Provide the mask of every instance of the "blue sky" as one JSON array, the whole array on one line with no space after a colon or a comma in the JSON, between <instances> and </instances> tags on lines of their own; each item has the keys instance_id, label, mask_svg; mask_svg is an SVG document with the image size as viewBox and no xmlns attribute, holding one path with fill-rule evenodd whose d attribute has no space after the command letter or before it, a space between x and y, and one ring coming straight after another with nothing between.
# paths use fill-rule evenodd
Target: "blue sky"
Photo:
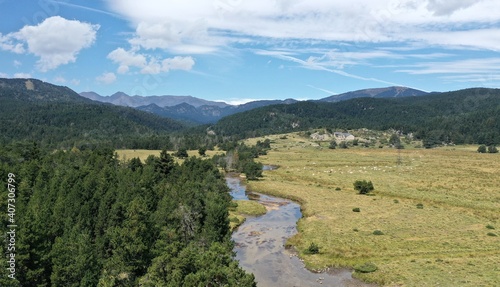
<instances>
[{"instance_id":1,"label":"blue sky","mask_svg":"<svg viewBox=\"0 0 500 287\"><path fill-rule=\"evenodd\" d=\"M31 77L71 88L78 92L94 91L104 96L120 91L133 95L189 95L210 100L222 100L233 104L256 99L317 99L352 90L399 85L430 91L448 91L471 87L500 88L500 2L496 0L364 0L339 1L333 0L135 0L71 1L27 0L0 0L0 77Z\"/></svg>"}]
</instances>

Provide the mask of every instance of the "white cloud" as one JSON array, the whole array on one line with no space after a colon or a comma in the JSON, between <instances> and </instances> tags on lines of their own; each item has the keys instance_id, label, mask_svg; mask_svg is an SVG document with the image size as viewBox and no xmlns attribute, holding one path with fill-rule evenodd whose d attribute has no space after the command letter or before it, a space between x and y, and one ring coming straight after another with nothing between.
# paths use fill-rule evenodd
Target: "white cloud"
<instances>
[{"instance_id":1,"label":"white cloud","mask_svg":"<svg viewBox=\"0 0 500 287\"><path fill-rule=\"evenodd\" d=\"M13 77L14 78L32 78L31 74L27 73L15 73Z\"/></svg>"},{"instance_id":2,"label":"white cloud","mask_svg":"<svg viewBox=\"0 0 500 287\"><path fill-rule=\"evenodd\" d=\"M0 32L0 49L2 50L9 51L14 53L21 54L25 52L24 45L21 43L14 43L15 39L14 40L12 34L7 34L9 35L3 36Z\"/></svg>"},{"instance_id":3,"label":"white cloud","mask_svg":"<svg viewBox=\"0 0 500 287\"><path fill-rule=\"evenodd\" d=\"M250 102L262 100L260 99L242 98L243 99L230 98L232 99L226 100L217 100L220 102L226 102L227 104L234 105L241 105Z\"/></svg>"},{"instance_id":4,"label":"white cloud","mask_svg":"<svg viewBox=\"0 0 500 287\"><path fill-rule=\"evenodd\" d=\"M68 20L59 16L55 16L46 19L41 23L35 26L25 26L17 32L11 33L5 36L0 36L0 47L1 49L17 53L24 53L28 52L39 57L37 64L38 69L43 72L54 69L61 65L67 64L76 61L76 56L82 49L90 47L94 43L99 25L93 25L74 20ZM27 44L27 50L24 48Z\"/></svg>"},{"instance_id":5,"label":"white cloud","mask_svg":"<svg viewBox=\"0 0 500 287\"><path fill-rule=\"evenodd\" d=\"M117 78L115 74L113 73L103 73L102 75L96 78L97 81L102 83L105 84L110 84L116 81Z\"/></svg>"},{"instance_id":6,"label":"white cloud","mask_svg":"<svg viewBox=\"0 0 500 287\"><path fill-rule=\"evenodd\" d=\"M142 74L158 74L162 72L167 72L171 70L191 70L195 63L194 59L191 57L184 57L178 56L161 60L155 57L148 56L144 54L138 53L134 50L130 50L128 51L122 48L118 48L109 53L107 57L120 66L116 71L120 74L124 74L129 72L131 67L135 68L139 68Z\"/></svg>"},{"instance_id":7,"label":"white cloud","mask_svg":"<svg viewBox=\"0 0 500 287\"><path fill-rule=\"evenodd\" d=\"M1 72L0 73L0 77L3 78L7 78L10 76L8 74Z\"/></svg>"},{"instance_id":8,"label":"white cloud","mask_svg":"<svg viewBox=\"0 0 500 287\"><path fill-rule=\"evenodd\" d=\"M240 0L175 0L162 2L154 0L107 0L112 10L128 19L136 29L135 34L130 41L132 45L146 49L162 49L177 53L211 53L217 49L222 49L236 43L274 43L281 41L301 40L311 41L364 42L374 43L395 42L455 46L458 40L447 36L450 31L461 31L473 36L483 30L493 29L500 20L497 0L386 0L370 1L362 0L340 1L328 0L300 1L278 0L273 1L265 0L244 1ZM500 46L500 39L490 34L491 38L485 46L481 42L467 41L474 47L480 48ZM427 33L433 33L432 39L422 36Z\"/></svg>"},{"instance_id":9,"label":"white cloud","mask_svg":"<svg viewBox=\"0 0 500 287\"><path fill-rule=\"evenodd\" d=\"M13 65L17 68L23 65L22 64L20 61L16 60L14 60L13 63Z\"/></svg>"},{"instance_id":10,"label":"white cloud","mask_svg":"<svg viewBox=\"0 0 500 287\"><path fill-rule=\"evenodd\" d=\"M145 66L147 62L145 55L138 54L134 51L127 51L122 48L117 48L108 54L107 58L120 65L118 69L118 73L123 74L128 72L130 66L135 67L141 68Z\"/></svg>"},{"instance_id":11,"label":"white cloud","mask_svg":"<svg viewBox=\"0 0 500 287\"><path fill-rule=\"evenodd\" d=\"M54 82L59 83L65 83L67 82L65 78L61 76L58 76L54 78Z\"/></svg>"},{"instance_id":12,"label":"white cloud","mask_svg":"<svg viewBox=\"0 0 500 287\"><path fill-rule=\"evenodd\" d=\"M456 11L459 10L464 9L478 2L476 1L478 0L429 0L427 6L430 12L431 11L436 15L448 15L452 14Z\"/></svg>"},{"instance_id":13,"label":"white cloud","mask_svg":"<svg viewBox=\"0 0 500 287\"><path fill-rule=\"evenodd\" d=\"M164 71L177 70L182 70L187 71L191 70L195 63L194 59L191 57L184 57L176 56L176 57L164 59L162 62L162 70Z\"/></svg>"}]
</instances>

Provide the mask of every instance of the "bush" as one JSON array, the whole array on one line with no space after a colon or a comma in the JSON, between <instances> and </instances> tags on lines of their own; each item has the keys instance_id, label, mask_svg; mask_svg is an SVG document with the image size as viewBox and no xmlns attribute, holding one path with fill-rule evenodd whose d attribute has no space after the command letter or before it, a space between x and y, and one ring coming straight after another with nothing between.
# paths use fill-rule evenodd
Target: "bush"
<instances>
[{"instance_id":1,"label":"bush","mask_svg":"<svg viewBox=\"0 0 500 287\"><path fill-rule=\"evenodd\" d=\"M340 187L336 187L335 189L336 191L340 191L342 189Z\"/></svg>"},{"instance_id":2,"label":"bush","mask_svg":"<svg viewBox=\"0 0 500 287\"><path fill-rule=\"evenodd\" d=\"M492 145L493 146L489 146L488 149L488 153L497 153L499 152L497 148L496 147Z\"/></svg>"},{"instance_id":3,"label":"bush","mask_svg":"<svg viewBox=\"0 0 500 287\"><path fill-rule=\"evenodd\" d=\"M337 145L336 141L331 141L329 147L329 149L336 149Z\"/></svg>"},{"instance_id":4,"label":"bush","mask_svg":"<svg viewBox=\"0 0 500 287\"><path fill-rule=\"evenodd\" d=\"M308 248L307 248L305 253L308 254L318 254L319 252L319 246L314 243L311 243Z\"/></svg>"},{"instance_id":5,"label":"bush","mask_svg":"<svg viewBox=\"0 0 500 287\"><path fill-rule=\"evenodd\" d=\"M352 211L355 212L360 212L360 208L353 208Z\"/></svg>"},{"instance_id":6,"label":"bush","mask_svg":"<svg viewBox=\"0 0 500 287\"><path fill-rule=\"evenodd\" d=\"M374 190L374 189L373 185L371 181L361 180L356 180L358 181L354 182L354 189L360 192L358 193L360 194L366 194Z\"/></svg>"},{"instance_id":7,"label":"bush","mask_svg":"<svg viewBox=\"0 0 500 287\"><path fill-rule=\"evenodd\" d=\"M357 272L364 273L368 273L375 272L378 268L374 263L368 262L361 265L355 266L355 271Z\"/></svg>"},{"instance_id":8,"label":"bush","mask_svg":"<svg viewBox=\"0 0 500 287\"><path fill-rule=\"evenodd\" d=\"M424 207L422 203L420 203L415 206L419 209L423 209Z\"/></svg>"},{"instance_id":9,"label":"bush","mask_svg":"<svg viewBox=\"0 0 500 287\"><path fill-rule=\"evenodd\" d=\"M373 235L384 235L384 233L383 232L379 230L375 230L373 233Z\"/></svg>"},{"instance_id":10,"label":"bush","mask_svg":"<svg viewBox=\"0 0 500 287\"><path fill-rule=\"evenodd\" d=\"M489 224L485 226L487 227L485 228L490 229L495 229L495 227L493 225Z\"/></svg>"},{"instance_id":11,"label":"bush","mask_svg":"<svg viewBox=\"0 0 500 287\"><path fill-rule=\"evenodd\" d=\"M486 153L487 149L485 145L480 145L477 150L478 153Z\"/></svg>"},{"instance_id":12,"label":"bush","mask_svg":"<svg viewBox=\"0 0 500 287\"><path fill-rule=\"evenodd\" d=\"M203 157L206 156L206 151L208 150L204 147L200 147L198 150L199 155Z\"/></svg>"},{"instance_id":13,"label":"bush","mask_svg":"<svg viewBox=\"0 0 500 287\"><path fill-rule=\"evenodd\" d=\"M344 141L342 141L339 146L341 149L348 149L348 146L346 142Z\"/></svg>"},{"instance_id":14,"label":"bush","mask_svg":"<svg viewBox=\"0 0 500 287\"><path fill-rule=\"evenodd\" d=\"M486 234L489 236L496 237L498 236L494 233L490 232Z\"/></svg>"},{"instance_id":15,"label":"bush","mask_svg":"<svg viewBox=\"0 0 500 287\"><path fill-rule=\"evenodd\" d=\"M182 158L186 158L188 157L188 153L186 148L179 148L177 152L176 151L175 156L182 159Z\"/></svg>"}]
</instances>

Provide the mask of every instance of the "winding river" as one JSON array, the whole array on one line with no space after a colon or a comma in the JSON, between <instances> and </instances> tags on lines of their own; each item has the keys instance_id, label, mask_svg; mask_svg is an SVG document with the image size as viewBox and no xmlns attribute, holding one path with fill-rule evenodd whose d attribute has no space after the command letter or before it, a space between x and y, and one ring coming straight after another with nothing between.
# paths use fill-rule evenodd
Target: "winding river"
<instances>
[{"instance_id":1,"label":"winding river","mask_svg":"<svg viewBox=\"0 0 500 287\"><path fill-rule=\"evenodd\" d=\"M290 251L285 249L284 245L287 239L297 233L296 224L302 215L298 204L289 200L279 198L256 193L246 194L246 188L238 177L227 177L226 181L231 190L233 198L239 200L249 200L249 195L252 200L257 200L267 208L267 214L256 217L250 217L233 233L232 238L235 242L236 259L240 261L240 266L245 270L254 274L259 287L276 286L371 286L352 278L350 269L333 269L318 274L307 270L301 260Z\"/></svg>"}]
</instances>

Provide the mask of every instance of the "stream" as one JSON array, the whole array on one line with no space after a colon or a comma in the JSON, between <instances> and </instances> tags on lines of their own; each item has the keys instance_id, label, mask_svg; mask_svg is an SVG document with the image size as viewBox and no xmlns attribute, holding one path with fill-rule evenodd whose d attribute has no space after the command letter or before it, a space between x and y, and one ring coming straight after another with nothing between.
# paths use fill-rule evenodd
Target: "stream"
<instances>
[{"instance_id":1,"label":"stream","mask_svg":"<svg viewBox=\"0 0 500 287\"><path fill-rule=\"evenodd\" d=\"M315 273L306 269L302 261L292 252L285 249L284 245L287 239L297 233L296 223L302 216L299 205L292 201L256 193L246 194L246 188L238 177L227 177L226 181L231 191L231 196L237 200L256 200L265 206L267 210L267 214L256 217L247 217L246 221L232 234L232 238L235 243L236 258L243 269L254 274L259 287L282 286L290 287L297 286L371 286L353 278L350 269L333 269L320 273Z\"/></svg>"}]
</instances>

